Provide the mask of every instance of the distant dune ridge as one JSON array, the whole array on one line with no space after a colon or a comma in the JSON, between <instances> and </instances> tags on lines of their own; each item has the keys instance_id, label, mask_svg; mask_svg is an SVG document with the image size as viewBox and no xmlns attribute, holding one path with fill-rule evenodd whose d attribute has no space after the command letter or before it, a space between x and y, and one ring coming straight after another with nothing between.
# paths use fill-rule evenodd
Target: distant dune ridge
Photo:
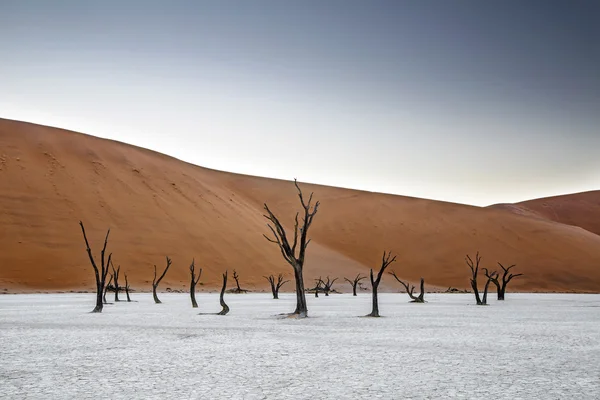
<instances>
[{"instance_id":1,"label":"distant dune ridge","mask_svg":"<svg viewBox=\"0 0 600 400\"><path fill-rule=\"evenodd\" d=\"M283 273L292 279L292 268L284 262L277 247L262 237L268 231L262 210L265 201L290 229L299 203L292 182L220 172L192 165L153 151L69 131L0 118L0 292L29 291L95 290L93 271L86 254L78 220L84 221L94 254L99 254L107 227L112 229L107 250L113 253L114 264L127 273L132 289L150 291L154 264L162 269L167 255L174 261L160 288L186 290L189 282L189 265L194 257L198 268L204 268L198 290L217 290L222 271L237 269L242 287L254 290L270 290L265 275ZM415 283L423 275L428 289L465 288L469 287L469 271L463 257L479 250L483 257L482 267L496 269L497 263L518 264L514 271L526 274L512 281L508 290L600 292L600 191L530 201L513 205L497 205L485 208L300 183L305 192L313 191L321 206L309 233L313 240L308 249L304 275L308 287L318 275L341 277L336 289L350 292L351 286L341 280L377 267L384 249L398 255L398 262L389 267L400 276ZM381 286L387 290L400 290L394 279L386 275ZM294 289L290 282L281 291Z\"/></svg>"}]
</instances>

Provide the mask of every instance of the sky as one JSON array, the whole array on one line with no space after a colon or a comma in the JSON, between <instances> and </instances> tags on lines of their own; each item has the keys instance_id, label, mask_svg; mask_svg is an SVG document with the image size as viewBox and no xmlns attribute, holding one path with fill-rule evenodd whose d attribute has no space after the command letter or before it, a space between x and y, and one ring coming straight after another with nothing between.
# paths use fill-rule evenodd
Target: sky
<instances>
[{"instance_id":1,"label":"sky","mask_svg":"<svg viewBox=\"0 0 600 400\"><path fill-rule=\"evenodd\" d=\"M415 0L365 1L343 0L230 0L200 1L112 0L95 1L65 0L0 0L0 117L60 127L149 148L204 167L233 172L478 205L486 205L582 191L600 189L600 1L539 0L519 1Z\"/></svg>"}]
</instances>

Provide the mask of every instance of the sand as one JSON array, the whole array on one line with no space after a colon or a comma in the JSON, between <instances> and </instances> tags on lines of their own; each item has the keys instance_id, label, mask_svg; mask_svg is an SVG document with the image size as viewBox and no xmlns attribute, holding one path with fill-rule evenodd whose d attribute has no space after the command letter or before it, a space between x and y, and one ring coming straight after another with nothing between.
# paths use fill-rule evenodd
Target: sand
<instances>
[{"instance_id":1,"label":"sand","mask_svg":"<svg viewBox=\"0 0 600 400\"><path fill-rule=\"evenodd\" d=\"M187 288L190 261L195 258L197 267L203 268L200 291L217 289L222 270L238 270L243 288L254 290L269 290L264 275L282 273L291 278L291 269L283 260L277 247L261 237L267 230L262 208L264 201L290 227L299 204L292 182L220 172L196 166L149 150L73 132L0 118L0 292L90 290L94 288L93 272L87 257L78 221L84 221L94 253L98 255L107 228L111 228L108 250L113 253L114 263L127 273L133 289L149 291L155 263L161 269L166 255L173 259L173 266L161 284L162 290ZM306 192L313 191L321 206L310 232L311 239L305 269L305 281L320 276L349 277L378 266L383 250L393 250L399 261L389 267L406 279L416 281L423 275L429 288L468 288L469 271L464 261L465 254L479 250L483 256L483 267L496 269L496 263L515 264L525 276L513 281L512 290L600 292L599 192L485 208L413 198L305 184L300 184ZM387 290L400 289L390 276L386 276L381 286ZM339 283L337 289L350 290L350 285Z\"/></svg>"}]
</instances>

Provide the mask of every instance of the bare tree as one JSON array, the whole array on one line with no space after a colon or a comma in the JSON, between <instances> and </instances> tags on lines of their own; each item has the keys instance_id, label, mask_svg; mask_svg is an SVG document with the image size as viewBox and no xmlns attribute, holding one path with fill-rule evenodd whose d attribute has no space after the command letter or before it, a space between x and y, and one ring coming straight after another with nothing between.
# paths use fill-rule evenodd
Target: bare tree
<instances>
[{"instance_id":1,"label":"bare tree","mask_svg":"<svg viewBox=\"0 0 600 400\"><path fill-rule=\"evenodd\" d=\"M497 264L503 269L502 282L499 281L499 275L490 280L496 285L497 289L497 300L505 300L505 293L507 284L514 278L523 275L522 273L518 274L513 274L509 272L509 271L516 266L516 263L506 268L500 263Z\"/></svg>"},{"instance_id":2,"label":"bare tree","mask_svg":"<svg viewBox=\"0 0 600 400\"><path fill-rule=\"evenodd\" d=\"M322 288L323 282L320 276L318 279L315 279L315 288L313 289L315 294L315 297L318 298L319 292Z\"/></svg>"},{"instance_id":3,"label":"bare tree","mask_svg":"<svg viewBox=\"0 0 600 400\"><path fill-rule=\"evenodd\" d=\"M197 278L196 279L195 272L195 261L194 258L190 266L191 279L190 286L190 293L192 305L193 309L198 307L195 296L195 288L201 277L202 272L202 268L199 269Z\"/></svg>"},{"instance_id":4,"label":"bare tree","mask_svg":"<svg viewBox=\"0 0 600 400\"><path fill-rule=\"evenodd\" d=\"M367 278L366 276L362 277L361 276L359 273L353 280L347 279L349 278L343 278L352 285L353 292L353 296L357 296L357 288L359 285L361 280Z\"/></svg>"},{"instance_id":5,"label":"bare tree","mask_svg":"<svg viewBox=\"0 0 600 400\"><path fill-rule=\"evenodd\" d=\"M325 294L325 296L329 296L329 294L335 281L339 279L338 278L334 278L332 281L329 276L326 277L327 281L326 282L322 281L321 280L323 287L323 291Z\"/></svg>"},{"instance_id":6,"label":"bare tree","mask_svg":"<svg viewBox=\"0 0 600 400\"><path fill-rule=\"evenodd\" d=\"M111 260L111 265L113 272L112 274L114 287L115 295L115 302L119 302L120 301L118 296L119 292L119 288L118 281L120 269L120 265L118 266L116 270L115 269L113 264Z\"/></svg>"},{"instance_id":7,"label":"bare tree","mask_svg":"<svg viewBox=\"0 0 600 400\"><path fill-rule=\"evenodd\" d=\"M226 289L227 281L227 270L223 275L223 285L220 294L220 304L222 307L222 311L217 314L218 315L226 315L230 310L230 309L224 300L224 294Z\"/></svg>"},{"instance_id":8,"label":"bare tree","mask_svg":"<svg viewBox=\"0 0 600 400\"><path fill-rule=\"evenodd\" d=\"M424 293L425 295L424 286L424 280L422 277L420 280L420 296L415 296L414 294L415 286L403 281L398 277L394 271L390 271L390 275L394 276L395 279L404 286L406 292L412 300L411 302L418 303L424 303Z\"/></svg>"},{"instance_id":9,"label":"bare tree","mask_svg":"<svg viewBox=\"0 0 600 400\"><path fill-rule=\"evenodd\" d=\"M479 292L478 288L477 279L481 258L478 251L475 258L475 263L468 254L465 259L465 260L470 269L472 273L472 276L470 280L471 287L474 293L476 300L477 305L483 305Z\"/></svg>"},{"instance_id":10,"label":"bare tree","mask_svg":"<svg viewBox=\"0 0 600 400\"><path fill-rule=\"evenodd\" d=\"M249 291L244 289L243 290L240 286L239 281L239 276L234 268L233 273L233 277L236 283L236 288L232 289L229 290L230 293L246 293Z\"/></svg>"},{"instance_id":11,"label":"bare tree","mask_svg":"<svg viewBox=\"0 0 600 400\"><path fill-rule=\"evenodd\" d=\"M379 317L378 298L378 287L380 283L383 274L386 268L392 263L396 261L396 255L391 259L391 250L386 256L386 252L384 251L382 259L382 263L376 279L374 279L373 269L370 270L370 279L372 287L372 312L366 316L369 317Z\"/></svg>"},{"instance_id":12,"label":"bare tree","mask_svg":"<svg viewBox=\"0 0 600 400\"><path fill-rule=\"evenodd\" d=\"M270 284L274 300L275 299L279 299L278 295L280 288L286 283L290 281L288 280L284 280L283 278L283 274L279 274L276 282L274 275L266 276L263 277L268 280Z\"/></svg>"},{"instance_id":13,"label":"bare tree","mask_svg":"<svg viewBox=\"0 0 600 400\"><path fill-rule=\"evenodd\" d=\"M296 180L293 181L297 189L299 198L304 211L302 221L303 225L299 229L298 212L295 217L294 238L292 244L290 244L283 226L275 215L271 211L265 202L264 207L266 213L265 218L271 222L268 226L275 238L264 235L267 240L278 245L281 251L282 256L292 267L294 271L296 294L296 309L292 314L302 318L307 316L307 307L303 277L303 269L306 249L311 240L308 237L308 230L318 209L320 203L317 201L313 208L312 203L313 193L311 193L307 203L305 201L302 192ZM299 243L298 255L296 255L296 248Z\"/></svg>"},{"instance_id":14,"label":"bare tree","mask_svg":"<svg viewBox=\"0 0 600 400\"><path fill-rule=\"evenodd\" d=\"M108 255L108 260L105 264L105 255L110 229L108 229L105 239L103 247L101 251L101 261L100 270L99 270L90 248L83 223L80 220L79 224L81 228L86 246L86 250L95 273L96 287L96 305L92 312L97 313L101 313L103 309L103 299L107 273L108 273L108 267L111 261L112 253Z\"/></svg>"},{"instance_id":15,"label":"bare tree","mask_svg":"<svg viewBox=\"0 0 600 400\"><path fill-rule=\"evenodd\" d=\"M131 302L130 296L129 293L130 288L128 282L127 274L124 274L125 284L125 289L127 300L127 302Z\"/></svg>"},{"instance_id":16,"label":"bare tree","mask_svg":"<svg viewBox=\"0 0 600 400\"><path fill-rule=\"evenodd\" d=\"M482 304L480 305L487 305L487 296L490 282L498 278L498 272L494 271L490 273L487 268L483 268L485 276L488 278L485 285L482 300Z\"/></svg>"},{"instance_id":17,"label":"bare tree","mask_svg":"<svg viewBox=\"0 0 600 400\"><path fill-rule=\"evenodd\" d=\"M108 304L107 300L106 299L106 294L109 288L110 287L113 280L113 275L111 272L109 280L105 287L103 295L103 300L104 304Z\"/></svg>"},{"instance_id":18,"label":"bare tree","mask_svg":"<svg viewBox=\"0 0 600 400\"><path fill-rule=\"evenodd\" d=\"M172 263L170 258L167 255L166 260L166 267L163 272L161 276L157 279L157 268L155 264L154 267L154 277L152 285L153 291L153 297L156 304L160 304L162 302L158 299L156 290L159 284L164 277Z\"/></svg>"},{"instance_id":19,"label":"bare tree","mask_svg":"<svg viewBox=\"0 0 600 400\"><path fill-rule=\"evenodd\" d=\"M224 274L222 274L223 280L222 288L220 294L220 305L222 306L222 310L220 312L216 313L199 313L199 315L226 315L230 310L230 309L224 300L224 295L226 291L227 283L228 272L226 270Z\"/></svg>"}]
</instances>

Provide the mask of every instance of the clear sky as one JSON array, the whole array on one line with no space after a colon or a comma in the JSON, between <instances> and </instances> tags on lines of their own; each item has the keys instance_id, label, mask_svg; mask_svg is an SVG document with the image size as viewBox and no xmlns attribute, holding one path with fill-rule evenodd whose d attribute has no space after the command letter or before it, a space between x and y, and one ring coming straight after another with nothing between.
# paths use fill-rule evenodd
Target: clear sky
<instances>
[{"instance_id":1,"label":"clear sky","mask_svg":"<svg viewBox=\"0 0 600 400\"><path fill-rule=\"evenodd\" d=\"M539 0L519 1L407 0L373 1L334 0L272 1L38 0L0 0L0 117L22 120L71 129L156 150L198 165L228 171L436 199L483 205L600 188L600 0Z\"/></svg>"}]
</instances>

